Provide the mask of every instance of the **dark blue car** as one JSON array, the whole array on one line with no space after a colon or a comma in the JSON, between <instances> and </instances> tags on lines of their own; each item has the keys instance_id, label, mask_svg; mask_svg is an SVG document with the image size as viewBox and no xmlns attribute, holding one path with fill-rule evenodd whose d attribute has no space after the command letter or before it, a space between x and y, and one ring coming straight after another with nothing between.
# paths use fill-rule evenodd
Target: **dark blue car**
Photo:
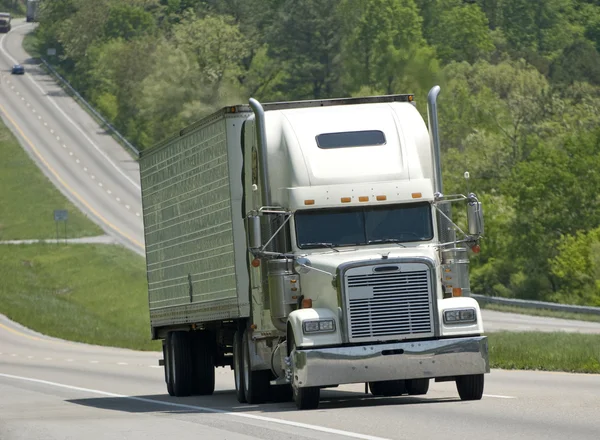
<instances>
[{"instance_id":1,"label":"dark blue car","mask_svg":"<svg viewBox=\"0 0 600 440\"><path fill-rule=\"evenodd\" d=\"M21 74L21 75L25 73L25 70L23 66L19 64L15 64L17 65L13 65L11 72L13 74Z\"/></svg>"}]
</instances>

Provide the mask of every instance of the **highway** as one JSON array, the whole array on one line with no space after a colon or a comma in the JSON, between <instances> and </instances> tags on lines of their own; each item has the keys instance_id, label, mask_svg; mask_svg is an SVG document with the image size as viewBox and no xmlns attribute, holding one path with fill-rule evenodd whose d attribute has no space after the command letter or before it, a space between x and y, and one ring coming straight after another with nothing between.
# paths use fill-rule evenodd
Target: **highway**
<instances>
[{"instance_id":1,"label":"highway","mask_svg":"<svg viewBox=\"0 0 600 440\"><path fill-rule=\"evenodd\" d=\"M13 21L13 31L0 37L0 112L4 121L48 177L71 201L118 241L138 253L143 254L144 241L139 180L139 167L133 157L127 152L87 113L36 63L32 60L22 47L23 36L34 27L21 19ZM11 75L10 67L18 63L25 65L26 75Z\"/></svg>"},{"instance_id":2,"label":"highway","mask_svg":"<svg viewBox=\"0 0 600 440\"><path fill-rule=\"evenodd\" d=\"M324 391L320 409L313 411L296 411L293 403L241 405L235 399L233 379L230 369L218 369L216 393L210 397L171 398L166 393L162 367L157 366L160 354L93 346L62 341L37 334L12 322L0 315L0 440L61 439L218 439L239 440L262 439L427 439L480 437L486 439L597 439L600 432L600 375L493 370L487 377L484 398L476 402L460 402L453 383L433 383L425 397L378 398L366 396L362 385L344 386ZM64 194L122 244L143 255L143 234L138 169L134 160L38 66L33 63L21 47L22 37L32 26L15 19L13 31L0 37L0 112L4 120L45 173ZM557 330L600 333L600 324L572 322L483 311L487 330ZM28 72L25 76L10 76L10 66L16 62L24 64Z\"/></svg>"},{"instance_id":3,"label":"highway","mask_svg":"<svg viewBox=\"0 0 600 440\"><path fill-rule=\"evenodd\" d=\"M240 440L255 439L398 439L483 438L487 440L506 439L597 439L600 428L597 412L600 407L600 375L582 375L559 373L493 370L486 378L485 394L481 401L461 402L452 383L432 383L428 395L420 397L377 398L365 395L363 385L342 386L323 392L321 405L316 411L297 411L293 403L271 403L259 405L240 405L235 398L232 373L227 369L218 369L215 394L210 397L171 398L166 394L162 369L158 367L159 353L145 353L65 342L38 335L0 317L0 436L1 440L60 439L216 439Z\"/></svg>"}]
</instances>

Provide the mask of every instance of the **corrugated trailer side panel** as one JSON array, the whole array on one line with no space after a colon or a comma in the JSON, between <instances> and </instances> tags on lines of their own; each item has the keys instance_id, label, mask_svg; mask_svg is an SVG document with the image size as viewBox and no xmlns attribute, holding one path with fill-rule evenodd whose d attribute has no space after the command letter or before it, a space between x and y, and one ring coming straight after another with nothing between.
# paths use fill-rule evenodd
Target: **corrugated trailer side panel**
<instances>
[{"instance_id":1,"label":"corrugated trailer side panel","mask_svg":"<svg viewBox=\"0 0 600 440\"><path fill-rule=\"evenodd\" d=\"M147 262L150 316L152 328L168 325L222 320L249 316L249 306L247 291L246 255L243 229L241 206L242 193L241 184L242 155L240 141L241 125L247 114L230 115L220 112L189 132L143 155L140 161L140 168ZM243 295L237 297L240 287Z\"/></svg>"}]
</instances>

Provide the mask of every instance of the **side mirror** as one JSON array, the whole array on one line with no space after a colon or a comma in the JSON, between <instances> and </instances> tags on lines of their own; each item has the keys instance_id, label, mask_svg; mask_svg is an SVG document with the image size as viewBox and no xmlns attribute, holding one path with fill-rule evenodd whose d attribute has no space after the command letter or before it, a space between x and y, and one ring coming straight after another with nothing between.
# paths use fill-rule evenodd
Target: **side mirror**
<instances>
[{"instance_id":1,"label":"side mirror","mask_svg":"<svg viewBox=\"0 0 600 440\"><path fill-rule=\"evenodd\" d=\"M467 218L468 224L469 234L477 236L482 236L484 232L484 222L481 202L477 201L477 198L468 202L467 209Z\"/></svg>"},{"instance_id":2,"label":"side mirror","mask_svg":"<svg viewBox=\"0 0 600 440\"><path fill-rule=\"evenodd\" d=\"M262 241L261 226L260 217L256 215L247 217L248 235L249 248L254 250L262 248Z\"/></svg>"},{"instance_id":3,"label":"side mirror","mask_svg":"<svg viewBox=\"0 0 600 440\"><path fill-rule=\"evenodd\" d=\"M296 273L300 274L304 274L308 273L311 269L311 263L309 259L305 257L299 257L294 260L294 269Z\"/></svg>"}]
</instances>

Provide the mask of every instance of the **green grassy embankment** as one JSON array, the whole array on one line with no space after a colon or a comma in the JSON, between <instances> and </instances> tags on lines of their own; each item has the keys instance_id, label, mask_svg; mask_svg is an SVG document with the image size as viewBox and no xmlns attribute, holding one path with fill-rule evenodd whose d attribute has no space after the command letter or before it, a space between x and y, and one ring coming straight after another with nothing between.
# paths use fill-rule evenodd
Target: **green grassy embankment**
<instances>
[{"instance_id":1,"label":"green grassy embankment","mask_svg":"<svg viewBox=\"0 0 600 440\"><path fill-rule=\"evenodd\" d=\"M56 224L53 216L54 210L68 210L67 234L69 238L103 235L102 229L92 222L83 214L54 187L26 153L6 126L0 122L0 191L0 241L24 239L49 239L56 238ZM59 234L64 238L64 223L59 223Z\"/></svg>"},{"instance_id":2,"label":"green grassy embankment","mask_svg":"<svg viewBox=\"0 0 600 440\"><path fill-rule=\"evenodd\" d=\"M600 373L600 337L596 334L520 332L501 332L488 334L490 359L492 368L533 370L560 371L583 373Z\"/></svg>"},{"instance_id":3,"label":"green grassy embankment","mask_svg":"<svg viewBox=\"0 0 600 440\"><path fill-rule=\"evenodd\" d=\"M61 244L0 245L0 313L29 328L48 335L75 341L145 350L157 350L161 345L150 340L144 258L118 245ZM56 227L53 218L53 209L67 209L69 214L67 233L70 238L101 235L103 232L62 195L48 180L19 144L7 127L0 122L0 193L0 240L27 239L50 239L56 236ZM63 233L63 224L59 224L61 237Z\"/></svg>"},{"instance_id":4,"label":"green grassy embankment","mask_svg":"<svg viewBox=\"0 0 600 440\"><path fill-rule=\"evenodd\" d=\"M498 304L485 304L480 301L480 308L485 309L492 310L501 312L522 314L532 316L553 317L553 318L574 320L596 322L600 322L600 315L589 314L585 313L575 313L558 311L546 309L535 309L516 306L510 306Z\"/></svg>"}]
</instances>

